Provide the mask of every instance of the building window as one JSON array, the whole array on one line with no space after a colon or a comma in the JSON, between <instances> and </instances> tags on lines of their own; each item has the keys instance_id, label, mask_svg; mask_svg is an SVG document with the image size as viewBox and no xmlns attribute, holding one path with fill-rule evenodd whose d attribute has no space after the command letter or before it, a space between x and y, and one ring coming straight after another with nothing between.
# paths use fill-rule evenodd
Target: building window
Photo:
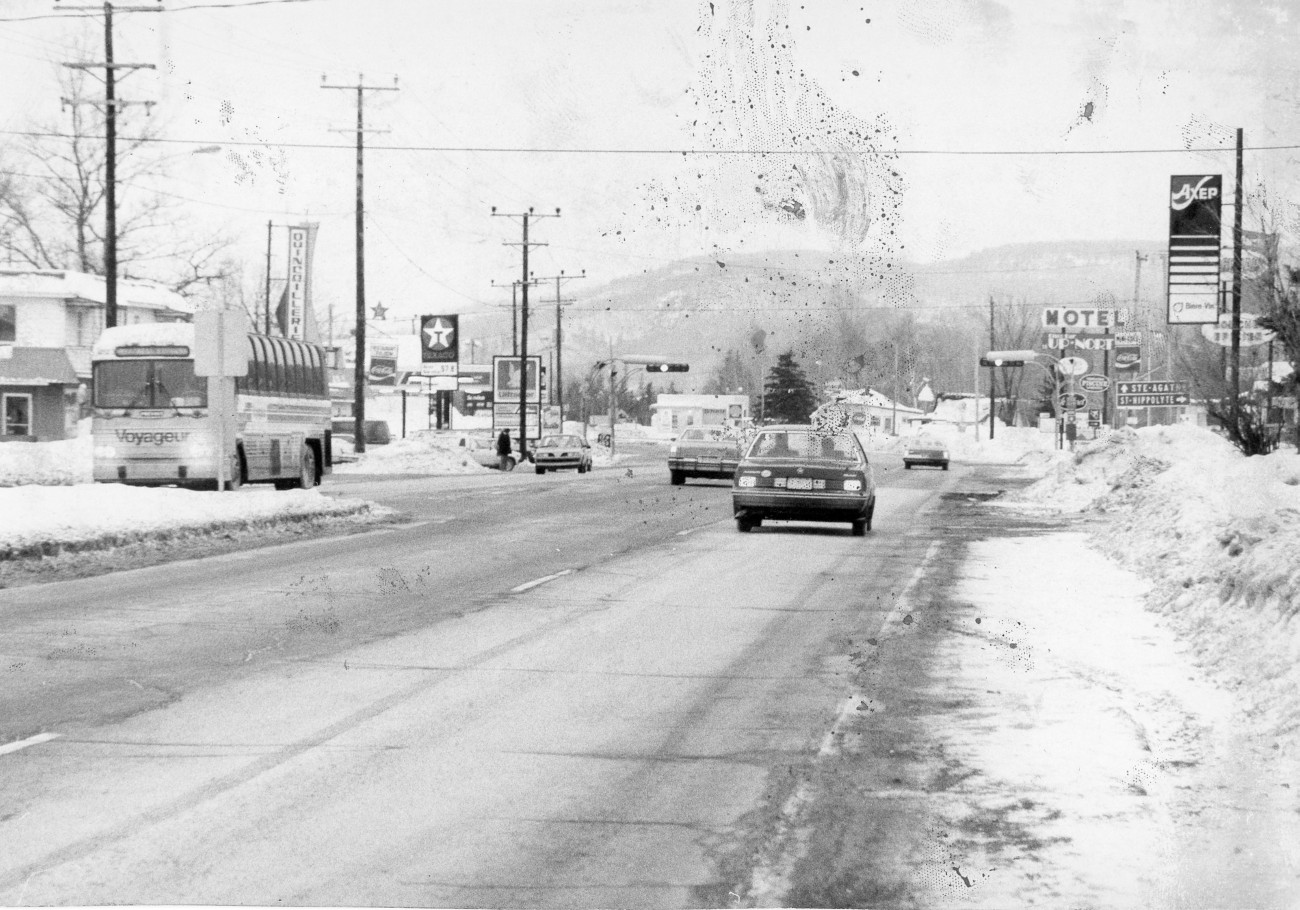
<instances>
[{"instance_id":1,"label":"building window","mask_svg":"<svg viewBox=\"0 0 1300 910\"><path fill-rule=\"evenodd\" d=\"M0 435L13 436L25 436L31 433L32 396L28 394L18 394L11 393L0 396L4 400L0 404Z\"/></svg>"},{"instance_id":2,"label":"building window","mask_svg":"<svg viewBox=\"0 0 1300 910\"><path fill-rule=\"evenodd\" d=\"M16 304L0 304L0 343L14 343L16 339Z\"/></svg>"}]
</instances>

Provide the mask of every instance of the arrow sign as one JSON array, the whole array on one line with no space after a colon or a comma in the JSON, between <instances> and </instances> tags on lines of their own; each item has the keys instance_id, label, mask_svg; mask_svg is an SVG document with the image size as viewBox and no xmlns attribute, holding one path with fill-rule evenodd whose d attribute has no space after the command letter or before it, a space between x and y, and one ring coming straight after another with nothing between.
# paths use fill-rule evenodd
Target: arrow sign
<instances>
[{"instance_id":1,"label":"arrow sign","mask_svg":"<svg viewBox=\"0 0 1300 910\"><path fill-rule=\"evenodd\" d=\"M1120 408L1136 408L1166 406L1184 406L1190 403L1190 397L1185 393L1152 393L1148 394L1116 394L1116 406Z\"/></svg>"}]
</instances>

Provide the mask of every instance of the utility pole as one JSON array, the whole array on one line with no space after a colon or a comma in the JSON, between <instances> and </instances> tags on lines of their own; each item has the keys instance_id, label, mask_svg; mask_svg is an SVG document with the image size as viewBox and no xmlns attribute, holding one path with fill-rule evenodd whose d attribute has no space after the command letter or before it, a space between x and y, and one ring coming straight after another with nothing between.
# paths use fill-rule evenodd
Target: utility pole
<instances>
[{"instance_id":1,"label":"utility pole","mask_svg":"<svg viewBox=\"0 0 1300 910\"><path fill-rule=\"evenodd\" d=\"M118 110L132 104L143 104L148 110L154 101L129 101L116 98L116 70L130 71L155 68L153 64L118 63L114 61L113 40L113 3L106 0L102 6L105 22L105 61L101 63L64 63L67 68L85 70L104 69L105 98L103 102L106 125L105 186L105 211L104 268L106 286L105 327L116 327L118 318L117 295L117 264L116 173L116 123ZM161 0L153 6L116 7L117 12L162 12ZM75 98L62 100L63 106L73 106L84 103L97 105L101 102ZM101 9L96 6L55 7L69 12Z\"/></svg>"},{"instance_id":2,"label":"utility pole","mask_svg":"<svg viewBox=\"0 0 1300 910\"><path fill-rule=\"evenodd\" d=\"M516 278L510 284L512 291L511 313L512 317L512 337L511 356L518 357L519 353L518 310L518 292L521 282ZM491 281L491 287L505 287L507 284ZM530 279L529 284L535 287L538 283L538 279Z\"/></svg>"},{"instance_id":3,"label":"utility pole","mask_svg":"<svg viewBox=\"0 0 1300 910\"><path fill-rule=\"evenodd\" d=\"M562 306L566 301L561 299L561 281L586 278L584 268L579 275L566 275L562 269L557 276L543 276L536 278L538 282L545 280L554 280L556 284L556 298L555 350L554 371L551 380L551 387L553 391L553 398L560 409L561 427L563 423L562 349Z\"/></svg>"},{"instance_id":4,"label":"utility pole","mask_svg":"<svg viewBox=\"0 0 1300 910\"><path fill-rule=\"evenodd\" d=\"M996 367L990 366L990 403L989 426L989 440L993 441L995 430L995 403ZM995 333L994 310L994 299L991 293L989 299L990 339L990 350L997 350Z\"/></svg>"},{"instance_id":5,"label":"utility pole","mask_svg":"<svg viewBox=\"0 0 1300 910\"><path fill-rule=\"evenodd\" d=\"M364 431L365 403L365 332L366 326L364 272L364 199L363 188L364 158L364 133L369 132L387 132L387 130L365 130L363 115L365 91L398 91L396 76L393 86L365 85L363 75L359 75L356 86L327 84L323 75L321 88L356 91L356 194L355 217L356 269L356 316L354 382L354 437L355 451L360 454L366 451ZM331 132L349 132L352 130L334 129Z\"/></svg>"},{"instance_id":6,"label":"utility pole","mask_svg":"<svg viewBox=\"0 0 1300 910\"><path fill-rule=\"evenodd\" d=\"M520 382L520 410L519 433L520 461L527 457L527 403L528 384L527 380L528 320L528 288L532 282L528 268L529 250L531 246L544 246L545 244L529 241L529 227L530 217L560 217L560 208L556 208L554 214L536 214L532 208L522 213L498 213L494 205L491 210L492 216L511 217L520 217L522 221L522 244L508 243L503 244L510 246L518 245L522 247L522 272L520 281L521 293L519 346ZM539 425L540 423L540 400L539 403Z\"/></svg>"},{"instance_id":7,"label":"utility pole","mask_svg":"<svg viewBox=\"0 0 1300 910\"><path fill-rule=\"evenodd\" d=\"M1231 377L1232 393L1231 416L1233 423L1233 438L1240 438L1240 345L1241 309L1243 190L1243 153L1244 131L1239 127L1236 131L1236 153L1233 240L1232 283L1231 364Z\"/></svg>"}]
</instances>

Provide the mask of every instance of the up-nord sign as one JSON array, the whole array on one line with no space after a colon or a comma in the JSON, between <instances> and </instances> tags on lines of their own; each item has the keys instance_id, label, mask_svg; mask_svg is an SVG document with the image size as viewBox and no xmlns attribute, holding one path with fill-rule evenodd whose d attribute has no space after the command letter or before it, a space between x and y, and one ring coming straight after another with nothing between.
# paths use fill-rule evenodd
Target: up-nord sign
<instances>
[{"instance_id":1,"label":"up-nord sign","mask_svg":"<svg viewBox=\"0 0 1300 910\"><path fill-rule=\"evenodd\" d=\"M1113 308L1097 307L1046 307L1043 311L1043 326L1049 330L1087 331L1092 330L1099 331L1112 330L1127 320L1125 311Z\"/></svg>"}]
</instances>

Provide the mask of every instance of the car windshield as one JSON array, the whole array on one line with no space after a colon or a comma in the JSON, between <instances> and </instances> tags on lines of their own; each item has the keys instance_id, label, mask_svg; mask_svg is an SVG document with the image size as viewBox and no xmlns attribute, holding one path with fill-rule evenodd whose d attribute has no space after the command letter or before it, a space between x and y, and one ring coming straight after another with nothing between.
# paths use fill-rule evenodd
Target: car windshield
<instances>
[{"instance_id":1,"label":"car windshield","mask_svg":"<svg viewBox=\"0 0 1300 910\"><path fill-rule=\"evenodd\" d=\"M786 458L815 461L857 461L861 459L860 450L856 442L849 434L823 435L810 430L766 430L759 433L754 440L748 452L748 457Z\"/></svg>"},{"instance_id":2,"label":"car windshield","mask_svg":"<svg viewBox=\"0 0 1300 910\"><path fill-rule=\"evenodd\" d=\"M581 447L582 443L578 437L571 435L562 435L558 436L548 436L544 437L540 440L539 447L557 447L561 448L570 447Z\"/></svg>"},{"instance_id":3,"label":"car windshield","mask_svg":"<svg viewBox=\"0 0 1300 910\"><path fill-rule=\"evenodd\" d=\"M686 441L719 441L731 439L735 436L729 428L720 426L716 427L695 428L686 430L681 434L680 439Z\"/></svg>"}]
</instances>

